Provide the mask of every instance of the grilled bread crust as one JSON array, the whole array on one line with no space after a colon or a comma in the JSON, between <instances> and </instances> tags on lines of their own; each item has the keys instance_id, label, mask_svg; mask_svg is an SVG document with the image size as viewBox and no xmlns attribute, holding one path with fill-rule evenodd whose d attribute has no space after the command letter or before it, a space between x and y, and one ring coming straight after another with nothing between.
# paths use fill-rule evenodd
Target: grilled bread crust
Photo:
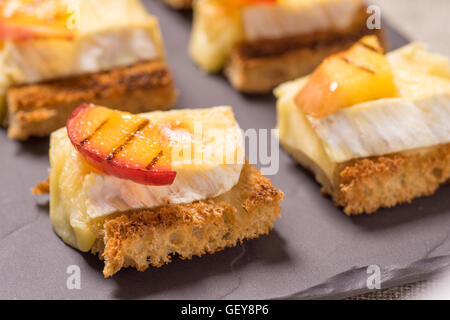
<instances>
[{"instance_id":1,"label":"grilled bread crust","mask_svg":"<svg viewBox=\"0 0 450 320\"><path fill-rule=\"evenodd\" d=\"M381 207L392 207L400 203L411 202L414 198L433 195L439 186L449 181L450 177L450 144L446 144L415 151L399 153L386 156L354 160L344 164L338 168L339 175L336 179L336 185L340 187L332 193L333 197L338 205L345 207L346 214L373 213Z\"/></svg>"},{"instance_id":2,"label":"grilled bread crust","mask_svg":"<svg viewBox=\"0 0 450 320\"><path fill-rule=\"evenodd\" d=\"M98 225L98 238L92 249L92 253L97 254L105 261L104 276L108 278L124 267L133 267L140 271L146 270L149 266L160 267L170 262L173 256L178 256L183 259L189 259L193 256L200 256L207 253L213 253L236 245L246 239L252 239L268 233L273 227L274 222L281 215L281 208L280 203L283 199L283 193L275 188L267 178L263 177L259 171L247 163L243 169L238 184L231 190L217 197L187 204L169 205L153 209L139 210L113 215L107 220L92 222Z\"/></svg>"},{"instance_id":3,"label":"grilled bread crust","mask_svg":"<svg viewBox=\"0 0 450 320\"><path fill-rule=\"evenodd\" d=\"M176 101L176 93L171 72L163 61L150 61L114 70L35 84L19 86L9 89L7 93L8 111L8 121L9 127L8 134L10 138L24 140L32 136L42 137L65 125L67 118L76 107L83 103L93 103L135 113L147 112L157 110L165 110L171 107Z\"/></svg>"},{"instance_id":4,"label":"grilled bread crust","mask_svg":"<svg viewBox=\"0 0 450 320\"><path fill-rule=\"evenodd\" d=\"M164 0L164 2L173 8L178 9L187 9L192 8L193 0Z\"/></svg>"},{"instance_id":5,"label":"grilled bread crust","mask_svg":"<svg viewBox=\"0 0 450 320\"><path fill-rule=\"evenodd\" d=\"M280 84L309 74L328 56L347 49L364 36L372 34L377 35L385 49L387 45L383 29L369 30L366 26L367 13L363 7L354 25L345 32L319 32L312 34L272 40L262 40L242 43L233 49L229 60L224 70L225 74L235 89L247 93L267 93Z\"/></svg>"},{"instance_id":6,"label":"grilled bread crust","mask_svg":"<svg viewBox=\"0 0 450 320\"><path fill-rule=\"evenodd\" d=\"M338 164L332 181L325 177L324 173L303 153L286 145L284 147L299 163L313 172L318 182L323 186L321 193L331 195L336 205L342 207L347 215L370 214L384 207L392 207L402 203L409 203L415 198L433 195L440 186L450 181L450 143L431 147L397 153L388 155L357 159Z\"/></svg>"}]
</instances>

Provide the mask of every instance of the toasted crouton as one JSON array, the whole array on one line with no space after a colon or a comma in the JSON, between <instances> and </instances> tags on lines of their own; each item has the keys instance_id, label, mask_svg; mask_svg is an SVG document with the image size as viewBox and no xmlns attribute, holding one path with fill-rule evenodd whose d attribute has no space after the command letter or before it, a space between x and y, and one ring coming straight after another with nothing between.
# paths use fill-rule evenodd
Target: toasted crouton
<instances>
[{"instance_id":1,"label":"toasted crouton","mask_svg":"<svg viewBox=\"0 0 450 320\"><path fill-rule=\"evenodd\" d=\"M134 113L168 109L175 103L176 95L172 75L165 63L158 61L152 61L104 72L51 81L43 83L14 87L8 90L7 95L9 128L8 132L9 138L24 140L32 136L42 137L65 125L67 118L74 109L79 105L86 102L103 105Z\"/></svg>"},{"instance_id":2,"label":"toasted crouton","mask_svg":"<svg viewBox=\"0 0 450 320\"><path fill-rule=\"evenodd\" d=\"M331 196L336 204L344 208L344 212L348 215L367 214L373 213L382 207L393 207L402 203L408 203L419 197L433 195L439 187L450 180L450 143L433 147L417 149L388 155L357 159L338 164L332 181L325 177L320 168L312 164L311 160L298 150L295 150L288 145L284 145L287 151L298 161L314 173L318 182L323 186L322 192Z\"/></svg>"},{"instance_id":3,"label":"toasted crouton","mask_svg":"<svg viewBox=\"0 0 450 320\"><path fill-rule=\"evenodd\" d=\"M33 189L31 190L33 195L38 195L49 194L50 190L50 186L49 179L48 177L45 181L39 182L38 183L35 187L31 188Z\"/></svg>"},{"instance_id":4,"label":"toasted crouton","mask_svg":"<svg viewBox=\"0 0 450 320\"><path fill-rule=\"evenodd\" d=\"M236 245L246 239L256 238L267 233L271 230L276 219L280 216L281 210L280 202L283 198L283 193L275 188L267 178L263 177L259 171L247 163L243 168L239 182L233 189L217 197L188 204L170 205L153 209L143 210L135 210L125 213L113 215L107 219L98 223L97 240L91 251L101 256L105 260L104 277L110 277L124 267L133 267L140 271L146 270L149 266L160 267L170 262L174 255L187 259L209 253L213 253Z\"/></svg>"},{"instance_id":5,"label":"toasted crouton","mask_svg":"<svg viewBox=\"0 0 450 320\"><path fill-rule=\"evenodd\" d=\"M164 2L173 8L178 9L187 9L192 8L193 0L164 0Z\"/></svg>"},{"instance_id":6,"label":"toasted crouton","mask_svg":"<svg viewBox=\"0 0 450 320\"><path fill-rule=\"evenodd\" d=\"M312 34L308 36L292 37L274 40L266 40L243 43L232 50L231 56L225 69L225 73L231 83L237 90L248 93L264 93L268 92L281 83L309 74L328 56L347 49L363 36L372 33L377 35L385 48L387 44L384 38L384 30L379 30L373 32L365 28L350 34L342 35L330 33L322 33Z\"/></svg>"}]
</instances>

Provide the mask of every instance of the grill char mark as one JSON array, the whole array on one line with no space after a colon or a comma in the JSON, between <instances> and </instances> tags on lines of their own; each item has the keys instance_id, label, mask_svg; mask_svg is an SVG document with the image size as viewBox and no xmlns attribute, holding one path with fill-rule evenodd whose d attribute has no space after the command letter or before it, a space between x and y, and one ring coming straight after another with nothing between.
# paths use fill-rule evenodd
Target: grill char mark
<instances>
[{"instance_id":1,"label":"grill char mark","mask_svg":"<svg viewBox=\"0 0 450 320\"><path fill-rule=\"evenodd\" d=\"M126 139L124 143L123 143L119 146L113 149L113 150L109 155L107 159L109 161L113 160L120 152L124 150L127 145L136 137L138 133L146 127L150 122L148 119L144 119L137 127Z\"/></svg>"},{"instance_id":2,"label":"grill char mark","mask_svg":"<svg viewBox=\"0 0 450 320\"><path fill-rule=\"evenodd\" d=\"M358 43L367 49L377 53L381 53L380 54L383 52L374 47L368 44L363 42L360 42Z\"/></svg>"},{"instance_id":3,"label":"grill char mark","mask_svg":"<svg viewBox=\"0 0 450 320\"><path fill-rule=\"evenodd\" d=\"M80 142L80 145L83 146L91 140L106 124L109 120L109 118L105 120L94 130L94 132L92 134Z\"/></svg>"},{"instance_id":4,"label":"grill char mark","mask_svg":"<svg viewBox=\"0 0 450 320\"><path fill-rule=\"evenodd\" d=\"M367 67L359 65L353 62L349 59L346 57L340 57L340 59L350 65L352 65L366 72L373 74L375 74L375 71Z\"/></svg>"},{"instance_id":5,"label":"grill char mark","mask_svg":"<svg viewBox=\"0 0 450 320\"><path fill-rule=\"evenodd\" d=\"M152 160L146 167L147 170L151 170L156 164L163 155L163 151L162 150L158 153L159 154L152 159Z\"/></svg>"}]
</instances>

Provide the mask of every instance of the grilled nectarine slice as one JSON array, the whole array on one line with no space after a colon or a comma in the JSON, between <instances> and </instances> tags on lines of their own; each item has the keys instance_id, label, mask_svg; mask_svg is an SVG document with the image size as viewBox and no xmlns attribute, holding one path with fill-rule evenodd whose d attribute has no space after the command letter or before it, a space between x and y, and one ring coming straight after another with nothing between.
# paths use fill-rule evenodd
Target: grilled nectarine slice
<instances>
[{"instance_id":1,"label":"grilled nectarine slice","mask_svg":"<svg viewBox=\"0 0 450 320\"><path fill-rule=\"evenodd\" d=\"M72 16L71 12L65 4L61 1L46 1L49 3L39 3L45 1L22 1L2 0L0 3L0 41L23 41L31 39L58 38L69 40L73 39L73 33L68 27L69 20Z\"/></svg>"},{"instance_id":2,"label":"grilled nectarine slice","mask_svg":"<svg viewBox=\"0 0 450 320\"><path fill-rule=\"evenodd\" d=\"M155 125L149 120L143 117L98 106L85 104L80 106L72 113L67 122L67 132L72 143L89 163L104 173L146 185L170 185L174 181L176 174L170 167L171 149L161 133L160 126Z\"/></svg>"},{"instance_id":3,"label":"grilled nectarine slice","mask_svg":"<svg viewBox=\"0 0 450 320\"><path fill-rule=\"evenodd\" d=\"M312 74L306 84L296 96L295 101L299 108L306 113L314 117L320 118L334 113L340 109L364 102L383 98L394 97L397 93L392 71L388 61L384 55L383 50L376 36L366 36L349 49L329 57L322 62Z\"/></svg>"}]
</instances>

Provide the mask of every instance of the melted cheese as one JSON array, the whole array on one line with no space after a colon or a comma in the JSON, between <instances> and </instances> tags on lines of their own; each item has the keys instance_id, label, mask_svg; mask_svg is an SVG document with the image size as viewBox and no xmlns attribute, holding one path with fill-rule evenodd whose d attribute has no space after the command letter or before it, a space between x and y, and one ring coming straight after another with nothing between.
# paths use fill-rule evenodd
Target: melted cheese
<instances>
[{"instance_id":1,"label":"melted cheese","mask_svg":"<svg viewBox=\"0 0 450 320\"><path fill-rule=\"evenodd\" d=\"M339 1L317 0L315 1L294 1L276 6L272 5L257 5L245 7L242 13L246 38L249 41L272 39L309 34L316 32L329 30L344 31L354 24L355 17L362 6L361 1L355 0L341 0Z\"/></svg>"},{"instance_id":2,"label":"melted cheese","mask_svg":"<svg viewBox=\"0 0 450 320\"><path fill-rule=\"evenodd\" d=\"M362 0L279 0L276 5L258 4L236 4L236 1L220 0L205 0L194 3L194 23L190 46L190 53L194 61L203 69L209 72L218 72L223 68L234 46L242 42L247 41L274 39L323 31L333 31L337 30L343 32L355 23L355 19L363 5Z\"/></svg>"},{"instance_id":3,"label":"melted cheese","mask_svg":"<svg viewBox=\"0 0 450 320\"><path fill-rule=\"evenodd\" d=\"M307 77L280 86L276 91L278 98L278 124L280 131L280 140L295 149L303 152L326 172L331 179L335 164L357 158L382 155L429 147L450 142L450 64L447 58L427 52L425 48L417 44L412 44L387 55L393 71L396 85L400 93L399 97L370 101L340 110L334 114L321 118L313 118L301 112L293 100L297 92L305 85ZM302 117L302 121L290 119Z\"/></svg>"},{"instance_id":4,"label":"melted cheese","mask_svg":"<svg viewBox=\"0 0 450 320\"><path fill-rule=\"evenodd\" d=\"M92 220L101 217L105 217L117 212L124 212L133 209L152 208L168 204L188 203L217 196L228 191L238 182L244 162L244 151L241 131L234 118L231 107L219 107L209 109L181 110L143 114L155 123L164 123L178 119L185 123L191 123L195 126L202 125L203 132L197 136L196 131L188 137L178 132L172 132L173 135L179 135L179 150L188 150L200 156L194 159L172 156L172 167L177 173L174 184L166 186L151 186L138 184L131 181L106 175L93 169L86 164L82 156L72 145L64 127L51 135L50 159L51 163L50 183L51 196L50 217L56 231L65 242L83 251L89 250L97 237L89 224ZM229 158L224 155L234 155Z\"/></svg>"},{"instance_id":5,"label":"melted cheese","mask_svg":"<svg viewBox=\"0 0 450 320\"><path fill-rule=\"evenodd\" d=\"M54 9L46 7L44 1L39 7L28 10L26 18L18 19L8 22L25 26L29 20L32 26L44 27L48 29L61 30L68 33L70 37L49 36L21 41L6 41L3 48L4 56L4 68L1 72L7 72L11 81L15 84L31 83L68 76L102 71L133 64L142 61L163 58L164 54L157 20L146 12L139 0L117 0L113 1L105 0L67 0L54 2L65 4L64 8L73 14L62 22L56 19L51 26L44 22L46 15ZM2 16L13 14L14 6L10 5L3 8ZM8 4L18 3L23 6L19 0L9 0Z\"/></svg>"}]
</instances>

